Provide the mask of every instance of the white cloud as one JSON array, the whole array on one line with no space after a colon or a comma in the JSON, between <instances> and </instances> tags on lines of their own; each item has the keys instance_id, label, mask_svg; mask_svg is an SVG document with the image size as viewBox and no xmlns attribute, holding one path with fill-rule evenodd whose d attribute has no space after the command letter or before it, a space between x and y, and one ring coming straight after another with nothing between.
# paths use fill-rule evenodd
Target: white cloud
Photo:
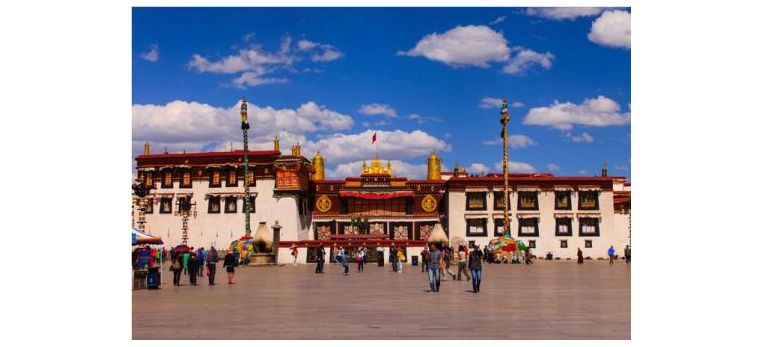
<instances>
[{"instance_id":1,"label":"white cloud","mask_svg":"<svg viewBox=\"0 0 762 347\"><path fill-rule=\"evenodd\" d=\"M153 62L157 62L159 58L159 50L158 45L155 44L150 46L151 47L149 51L144 53L141 53L140 56L143 59L147 61Z\"/></svg>"},{"instance_id":2,"label":"white cloud","mask_svg":"<svg viewBox=\"0 0 762 347\"><path fill-rule=\"evenodd\" d=\"M595 16L602 12L605 8L583 7L539 7L535 8L528 8L525 12L529 15L541 17L556 20L572 20L581 17Z\"/></svg>"},{"instance_id":3,"label":"white cloud","mask_svg":"<svg viewBox=\"0 0 762 347\"><path fill-rule=\"evenodd\" d=\"M206 58L198 54L194 54L188 64L189 68L198 72L205 72L229 74L247 71L259 71L263 73L266 65L279 64L289 64L292 60L286 57L282 57L264 52L257 48L239 50L238 54L225 57L220 60L215 62L211 62Z\"/></svg>"},{"instance_id":4,"label":"white cloud","mask_svg":"<svg viewBox=\"0 0 762 347\"><path fill-rule=\"evenodd\" d=\"M494 25L505 21L506 17L507 16L499 16L494 20L489 23L489 25Z\"/></svg>"},{"instance_id":5,"label":"white cloud","mask_svg":"<svg viewBox=\"0 0 762 347\"><path fill-rule=\"evenodd\" d=\"M429 154L434 150L447 152L451 150L451 146L445 142L420 130L409 131L398 130L390 131L369 129L357 134L335 134L329 135L315 141L308 141L303 144L308 153L313 153L319 150L325 159L334 163L345 163L356 160L369 159L377 153L383 158L397 160L425 156ZM372 137L375 132L377 136L377 142L372 144Z\"/></svg>"},{"instance_id":6,"label":"white cloud","mask_svg":"<svg viewBox=\"0 0 762 347\"><path fill-rule=\"evenodd\" d=\"M292 39L290 36L286 35L281 41L280 52L283 55L289 53L291 44L292 43Z\"/></svg>"},{"instance_id":7,"label":"white cloud","mask_svg":"<svg viewBox=\"0 0 762 347\"><path fill-rule=\"evenodd\" d=\"M559 171L561 167L553 163L549 163L548 165L547 163L547 169L550 171Z\"/></svg>"},{"instance_id":8,"label":"white cloud","mask_svg":"<svg viewBox=\"0 0 762 347\"><path fill-rule=\"evenodd\" d=\"M479 106L481 108L500 108L502 105L502 98L485 97L481 99Z\"/></svg>"},{"instance_id":9,"label":"white cloud","mask_svg":"<svg viewBox=\"0 0 762 347\"><path fill-rule=\"evenodd\" d=\"M297 46L299 50L306 51L304 50L309 50L318 46L319 45L318 43L307 40L301 40L297 42Z\"/></svg>"},{"instance_id":10,"label":"white cloud","mask_svg":"<svg viewBox=\"0 0 762 347\"><path fill-rule=\"evenodd\" d=\"M614 168L615 170L622 171L628 170L630 168L626 165L615 165Z\"/></svg>"},{"instance_id":11,"label":"white cloud","mask_svg":"<svg viewBox=\"0 0 762 347\"><path fill-rule=\"evenodd\" d=\"M524 107L525 106L523 102L518 101L514 101L511 105L511 107L518 108Z\"/></svg>"},{"instance_id":12,"label":"white cloud","mask_svg":"<svg viewBox=\"0 0 762 347\"><path fill-rule=\"evenodd\" d=\"M423 56L431 60L439 61L449 65L458 66L472 65L484 68L488 67L491 62L502 62L508 59L509 50L506 39L499 33L486 26L479 26L469 25L467 26L458 26L441 34L433 33L425 36L417 43L415 47L407 51L399 51L397 55L414 56Z\"/></svg>"},{"instance_id":13,"label":"white cloud","mask_svg":"<svg viewBox=\"0 0 762 347\"><path fill-rule=\"evenodd\" d=\"M583 132L583 133L579 135L569 136L572 142L578 142L590 143L594 142L594 137L585 132Z\"/></svg>"},{"instance_id":14,"label":"white cloud","mask_svg":"<svg viewBox=\"0 0 762 347\"><path fill-rule=\"evenodd\" d=\"M471 175L480 175L489 173L489 168L485 165L481 163L473 163L468 167L467 166L466 171ZM502 171L502 166L501 169Z\"/></svg>"},{"instance_id":15,"label":"white cloud","mask_svg":"<svg viewBox=\"0 0 762 347\"><path fill-rule=\"evenodd\" d=\"M234 79L232 83L237 87L243 89L247 86L251 86L251 87L268 84L275 84L284 83L288 81L287 79L283 78L271 78L267 77L263 78L259 73L255 72L246 72L241 74L238 78Z\"/></svg>"},{"instance_id":16,"label":"white cloud","mask_svg":"<svg viewBox=\"0 0 762 347\"><path fill-rule=\"evenodd\" d=\"M585 99L582 104L576 104L569 102L560 103L556 101L550 106L544 107L531 108L522 123L526 125L534 125L549 126L561 130L571 130L575 124L578 125L602 127L628 124L631 119L630 113L620 113L620 107L618 103L604 96L600 95L593 99Z\"/></svg>"},{"instance_id":17,"label":"white cloud","mask_svg":"<svg viewBox=\"0 0 762 347\"><path fill-rule=\"evenodd\" d=\"M443 119L437 117L429 116L423 116L415 113L408 115L408 119L415 121L419 124L423 124L429 122L443 122Z\"/></svg>"},{"instance_id":18,"label":"white cloud","mask_svg":"<svg viewBox=\"0 0 762 347\"><path fill-rule=\"evenodd\" d=\"M177 100L163 105L133 105L133 140L169 143L194 143L205 144L211 142L224 142L240 139L239 104L226 108L195 102L189 102ZM263 135L268 142L272 135L280 131L287 131L297 134L303 134L308 132L346 130L352 127L353 121L350 116L328 109L313 102L309 101L294 109L274 109L270 107L260 107L252 103L249 104L249 121L253 125L250 131L252 138ZM199 148L189 148L189 150L199 150Z\"/></svg>"},{"instance_id":19,"label":"white cloud","mask_svg":"<svg viewBox=\"0 0 762 347\"><path fill-rule=\"evenodd\" d=\"M578 172L580 173L578 174L585 175L587 174L587 171L585 170L579 170Z\"/></svg>"},{"instance_id":20,"label":"white cloud","mask_svg":"<svg viewBox=\"0 0 762 347\"><path fill-rule=\"evenodd\" d=\"M523 162L509 161L509 173L533 173L537 171L535 167L530 164ZM503 168L502 167L502 161L494 163L494 169L498 172L502 172Z\"/></svg>"},{"instance_id":21,"label":"white cloud","mask_svg":"<svg viewBox=\"0 0 762 347\"><path fill-rule=\"evenodd\" d=\"M396 118L397 116L395 109L390 106L385 104L375 103L365 104L360 107L358 111L359 113L367 115L382 115L393 118Z\"/></svg>"},{"instance_id":22,"label":"white cloud","mask_svg":"<svg viewBox=\"0 0 762 347\"><path fill-rule=\"evenodd\" d=\"M604 46L617 47L630 49L631 45L631 15L629 12L618 10L605 11L598 19L593 22L587 38L593 42Z\"/></svg>"},{"instance_id":23,"label":"white cloud","mask_svg":"<svg viewBox=\"0 0 762 347\"><path fill-rule=\"evenodd\" d=\"M528 49L519 49L518 51L503 68L502 72L513 75L521 75L535 65L539 65L546 70L551 68L554 55L548 52L541 54Z\"/></svg>"},{"instance_id":24,"label":"white cloud","mask_svg":"<svg viewBox=\"0 0 762 347\"><path fill-rule=\"evenodd\" d=\"M315 54L311 55L311 60L314 62L328 62L339 59L343 57L343 53L339 51L332 47L325 47L322 53Z\"/></svg>"},{"instance_id":25,"label":"white cloud","mask_svg":"<svg viewBox=\"0 0 762 347\"><path fill-rule=\"evenodd\" d=\"M523 148L538 145L535 141L528 136L520 134L510 135L509 133L508 141L509 147L514 148ZM497 138L495 139L482 141L482 145L502 145L502 138Z\"/></svg>"}]
</instances>

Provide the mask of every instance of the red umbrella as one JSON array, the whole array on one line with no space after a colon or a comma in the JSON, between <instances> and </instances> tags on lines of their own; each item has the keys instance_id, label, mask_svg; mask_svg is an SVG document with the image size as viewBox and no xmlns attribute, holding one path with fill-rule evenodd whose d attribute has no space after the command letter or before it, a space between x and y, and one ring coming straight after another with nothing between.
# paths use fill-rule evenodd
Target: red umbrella
<instances>
[{"instance_id":1,"label":"red umbrella","mask_svg":"<svg viewBox=\"0 0 762 347\"><path fill-rule=\"evenodd\" d=\"M190 252L190 248L186 245L179 245L174 248L175 253L185 253Z\"/></svg>"}]
</instances>

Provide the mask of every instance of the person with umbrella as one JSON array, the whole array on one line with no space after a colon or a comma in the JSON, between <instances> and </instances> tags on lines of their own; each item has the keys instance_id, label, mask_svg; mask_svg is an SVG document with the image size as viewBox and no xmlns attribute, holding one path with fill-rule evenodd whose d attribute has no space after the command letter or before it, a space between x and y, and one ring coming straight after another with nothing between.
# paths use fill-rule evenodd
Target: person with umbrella
<instances>
[{"instance_id":1,"label":"person with umbrella","mask_svg":"<svg viewBox=\"0 0 762 347\"><path fill-rule=\"evenodd\" d=\"M224 259L223 267L225 267L228 275L228 284L233 284L234 272L234 267L237 266L237 261L236 257L233 253L233 249L229 249Z\"/></svg>"}]
</instances>

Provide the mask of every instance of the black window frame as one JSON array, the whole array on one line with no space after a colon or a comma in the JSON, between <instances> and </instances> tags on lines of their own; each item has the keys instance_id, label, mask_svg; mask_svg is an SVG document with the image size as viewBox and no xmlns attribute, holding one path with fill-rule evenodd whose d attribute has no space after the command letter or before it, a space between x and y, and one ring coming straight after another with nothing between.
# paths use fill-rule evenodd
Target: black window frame
<instances>
[{"instance_id":1,"label":"black window frame","mask_svg":"<svg viewBox=\"0 0 762 347\"><path fill-rule=\"evenodd\" d=\"M600 206L600 202L599 201L600 195L598 191L579 191L578 194L578 210L599 210ZM589 194L594 194L595 196L595 206L593 207L583 207L582 200L584 195L588 195Z\"/></svg>"},{"instance_id":2,"label":"black window frame","mask_svg":"<svg viewBox=\"0 0 762 347\"><path fill-rule=\"evenodd\" d=\"M494 191L493 194L493 210L499 211L503 211L503 208L498 206L499 195L500 196L504 195L504 191ZM509 197L507 201L508 205L508 210L511 210L510 195L510 190L509 192Z\"/></svg>"},{"instance_id":3,"label":"black window frame","mask_svg":"<svg viewBox=\"0 0 762 347\"><path fill-rule=\"evenodd\" d=\"M222 186L222 182L223 180L221 176L222 175L221 170L217 169L213 169L209 171L209 187L212 188L218 188ZM220 175L220 179L218 184L213 184L213 178L215 173L219 173Z\"/></svg>"},{"instance_id":4,"label":"black window frame","mask_svg":"<svg viewBox=\"0 0 762 347\"><path fill-rule=\"evenodd\" d=\"M193 186L193 178L191 170L185 170L181 172L179 179L179 188L192 188ZM189 174L189 184L187 185L184 184L184 178L185 174Z\"/></svg>"},{"instance_id":5,"label":"black window frame","mask_svg":"<svg viewBox=\"0 0 762 347\"><path fill-rule=\"evenodd\" d=\"M555 217L556 225L555 232L555 236L573 236L572 222L572 218L570 217L557 217L556 219ZM564 222L568 222L568 232L566 233L561 233L560 230L560 226L566 223L562 223L562 221Z\"/></svg>"},{"instance_id":6,"label":"black window frame","mask_svg":"<svg viewBox=\"0 0 762 347\"><path fill-rule=\"evenodd\" d=\"M528 244L527 247L531 249L536 249L536 240L528 240Z\"/></svg>"},{"instance_id":7,"label":"black window frame","mask_svg":"<svg viewBox=\"0 0 762 347\"><path fill-rule=\"evenodd\" d=\"M256 211L256 195L250 195L249 198L249 203L250 213L255 213ZM244 213L246 212L246 207L247 206L243 205L242 206L241 212ZM242 199L242 203L243 203L245 199L246 198Z\"/></svg>"},{"instance_id":8,"label":"black window frame","mask_svg":"<svg viewBox=\"0 0 762 347\"><path fill-rule=\"evenodd\" d=\"M466 210L469 211L486 211L487 209L487 199L486 197L487 193L486 191L484 192L466 192ZM471 200L470 196L478 195L476 194L480 195L480 199L482 202L482 207L480 208L472 208L469 203Z\"/></svg>"},{"instance_id":9,"label":"black window frame","mask_svg":"<svg viewBox=\"0 0 762 347\"><path fill-rule=\"evenodd\" d=\"M221 197L219 196L209 196L208 201L208 206L207 213L212 214L220 214L222 211L221 201ZM212 208L213 204L215 204L216 202L217 207L217 211L213 211Z\"/></svg>"},{"instance_id":10,"label":"black window frame","mask_svg":"<svg viewBox=\"0 0 762 347\"><path fill-rule=\"evenodd\" d=\"M572 210L572 200L571 191L556 191L555 194L555 209L558 210ZM559 206L559 198L563 196L566 196L568 202L568 206L564 208L564 207Z\"/></svg>"},{"instance_id":11,"label":"black window frame","mask_svg":"<svg viewBox=\"0 0 762 347\"><path fill-rule=\"evenodd\" d=\"M518 236L521 237L538 237L540 236L539 227L539 218L537 217L534 217L530 218L520 218L519 221ZM522 227L527 225L526 223L530 221L533 221L532 225L535 227L535 233L529 234L531 233L523 233L522 231Z\"/></svg>"},{"instance_id":12,"label":"black window frame","mask_svg":"<svg viewBox=\"0 0 762 347\"><path fill-rule=\"evenodd\" d=\"M172 205L173 199L170 197L163 197L161 198L160 199L160 209L159 213L162 214L172 214L172 209L173 209ZM164 204L165 201L168 201L169 210L167 211L162 207L166 206Z\"/></svg>"},{"instance_id":13,"label":"black window frame","mask_svg":"<svg viewBox=\"0 0 762 347\"><path fill-rule=\"evenodd\" d=\"M563 248L568 248L568 240L560 240L560 248L565 249Z\"/></svg>"},{"instance_id":14,"label":"black window frame","mask_svg":"<svg viewBox=\"0 0 762 347\"><path fill-rule=\"evenodd\" d=\"M225 183L226 181L226 187L236 187L238 186L239 176L237 169L233 168L232 168L226 171ZM231 172L235 174L235 182L231 183L230 176Z\"/></svg>"},{"instance_id":15,"label":"black window frame","mask_svg":"<svg viewBox=\"0 0 762 347\"><path fill-rule=\"evenodd\" d=\"M579 236L582 237L599 237L600 235L600 220L597 218L581 217L579 218L578 219L579 227L578 232L579 230ZM584 233L583 234L582 229L585 224L586 223L582 222L588 220L594 220L595 222L595 232L594 234L588 233Z\"/></svg>"},{"instance_id":16,"label":"black window frame","mask_svg":"<svg viewBox=\"0 0 762 347\"><path fill-rule=\"evenodd\" d=\"M482 237L489 236L488 233L489 235L487 228L487 218L467 218L466 221L466 236L471 237ZM471 231L472 221L480 221L483 227L483 232L481 233L472 233Z\"/></svg>"},{"instance_id":17,"label":"black window frame","mask_svg":"<svg viewBox=\"0 0 762 347\"><path fill-rule=\"evenodd\" d=\"M237 213L237 198L232 196L229 196L225 198L224 211L224 213ZM229 203L232 199L233 203L233 208L232 210L228 209Z\"/></svg>"},{"instance_id":18,"label":"black window frame","mask_svg":"<svg viewBox=\"0 0 762 347\"><path fill-rule=\"evenodd\" d=\"M592 245L593 240L584 240L585 244L584 243L584 248L589 249L589 248L593 248L593 243Z\"/></svg>"},{"instance_id":19,"label":"black window frame","mask_svg":"<svg viewBox=\"0 0 762 347\"><path fill-rule=\"evenodd\" d=\"M518 192L518 198L517 209L520 210L530 210L535 211L539 210L539 194L536 190L531 192ZM526 197L528 196L534 199L534 207L523 207L521 203L522 199L522 197Z\"/></svg>"},{"instance_id":20,"label":"black window frame","mask_svg":"<svg viewBox=\"0 0 762 347\"><path fill-rule=\"evenodd\" d=\"M144 213L147 214L153 214L153 199L151 198L146 198L145 209Z\"/></svg>"},{"instance_id":21,"label":"black window frame","mask_svg":"<svg viewBox=\"0 0 762 347\"><path fill-rule=\"evenodd\" d=\"M493 218L493 236L500 237L498 236L503 236L503 233L498 233L498 227L503 225L502 224L504 223L504 219L502 218ZM510 220L509 218L509 223L508 230L510 233Z\"/></svg>"},{"instance_id":22,"label":"black window frame","mask_svg":"<svg viewBox=\"0 0 762 347\"><path fill-rule=\"evenodd\" d=\"M170 170L166 170L161 172L161 188L173 188L174 186L174 173ZM169 185L165 183L166 179L165 178L166 174L170 175Z\"/></svg>"}]
</instances>

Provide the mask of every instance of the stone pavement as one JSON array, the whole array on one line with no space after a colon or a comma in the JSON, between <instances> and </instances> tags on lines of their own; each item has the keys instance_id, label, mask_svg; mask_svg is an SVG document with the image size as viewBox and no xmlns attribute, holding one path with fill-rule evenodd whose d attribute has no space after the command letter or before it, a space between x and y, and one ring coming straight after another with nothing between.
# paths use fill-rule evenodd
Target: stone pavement
<instances>
[{"instance_id":1,"label":"stone pavement","mask_svg":"<svg viewBox=\"0 0 762 347\"><path fill-rule=\"evenodd\" d=\"M532 265L485 264L481 293L472 293L469 281L443 281L440 293L429 293L426 276L416 267L405 264L402 274L392 273L389 264L382 268L369 263L364 273L357 273L355 263L349 276L340 276L341 265L325 264L326 274L314 274L314 265L236 268L235 284L228 286L226 274L218 265L217 285L209 286L206 277L199 278L199 286L189 286L187 276L183 275L180 288L172 286L171 272L164 272L162 290L133 290L133 339L630 339L630 266L620 262L610 266L607 261L588 261L581 265L571 261L539 261Z\"/></svg>"}]
</instances>

